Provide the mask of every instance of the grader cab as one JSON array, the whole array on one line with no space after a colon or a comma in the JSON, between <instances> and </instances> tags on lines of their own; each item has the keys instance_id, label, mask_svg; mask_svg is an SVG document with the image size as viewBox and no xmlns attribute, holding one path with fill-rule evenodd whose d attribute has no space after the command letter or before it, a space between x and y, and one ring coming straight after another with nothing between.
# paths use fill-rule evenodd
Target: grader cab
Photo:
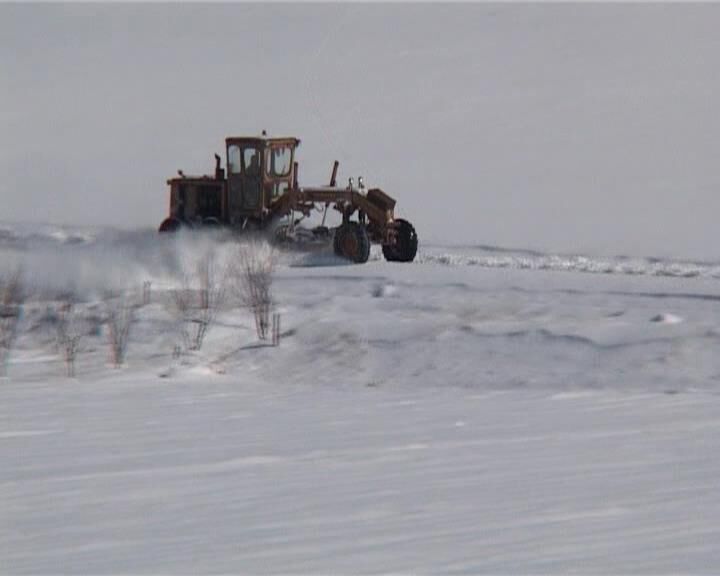
<instances>
[{"instance_id":1,"label":"grader cab","mask_svg":"<svg viewBox=\"0 0 720 576\"><path fill-rule=\"evenodd\" d=\"M332 240L335 253L358 263L367 262L371 243L381 244L384 257L390 261L410 262L415 258L418 242L415 230L408 221L394 218L395 200L378 188L366 189L361 177L356 185L351 177L346 187L336 186L338 163L334 164L329 186L301 187L298 182L298 164L295 160L295 152L301 141L296 138L269 138L264 134L260 137L232 137L226 139L226 169L221 168L221 158L217 155L214 175L187 176L181 171L167 182L170 187L170 208L168 217L160 225L160 232L173 232L182 228L225 227L237 232L266 230L270 232L274 241L283 244L301 244L309 240ZM331 230L325 226L327 211L331 207L342 214L342 224ZM317 210L323 212L322 224L309 229L299 223Z\"/></svg>"}]
</instances>

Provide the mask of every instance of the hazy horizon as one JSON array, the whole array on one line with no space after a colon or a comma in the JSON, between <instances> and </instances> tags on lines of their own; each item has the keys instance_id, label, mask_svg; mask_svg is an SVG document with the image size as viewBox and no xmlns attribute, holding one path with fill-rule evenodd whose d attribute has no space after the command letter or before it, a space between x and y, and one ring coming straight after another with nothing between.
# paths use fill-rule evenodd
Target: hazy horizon
<instances>
[{"instance_id":1,"label":"hazy horizon","mask_svg":"<svg viewBox=\"0 0 720 576\"><path fill-rule=\"evenodd\" d=\"M182 169L187 173L210 173L226 136L267 132L299 136L300 183L326 183L333 159L340 160L340 179L361 175L398 199L398 213L414 222L423 242L495 245L558 251L706 258L720 258L713 234L719 187L720 119L717 114L720 5L514 4L437 5L0 5L0 62L5 80L0 93L1 220L124 227L157 226L167 211L166 179Z\"/></svg>"}]
</instances>

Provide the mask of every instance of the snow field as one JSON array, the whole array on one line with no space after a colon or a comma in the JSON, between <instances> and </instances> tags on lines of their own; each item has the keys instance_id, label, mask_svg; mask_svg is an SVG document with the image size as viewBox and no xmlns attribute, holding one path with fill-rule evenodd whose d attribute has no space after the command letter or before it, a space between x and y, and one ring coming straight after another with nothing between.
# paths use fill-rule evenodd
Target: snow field
<instances>
[{"instance_id":1,"label":"snow field","mask_svg":"<svg viewBox=\"0 0 720 576\"><path fill-rule=\"evenodd\" d=\"M25 270L46 281L27 303L22 331L0 392L0 573L329 573L709 573L718 565L719 509L716 486L720 426L717 291L714 278L608 274L441 264L431 261L395 266L379 260L353 267L327 254L283 255L273 284L284 333L277 349L257 341L250 312L232 305L223 309L201 350L173 358L178 328L167 301L185 263L213 248L221 262L230 253L225 244L154 243L130 236L123 240L6 248L3 258L23 258ZM99 311L102 292L112 285L138 288L152 281L151 303L138 309L124 368L108 365L105 327L86 339L74 379L65 377L48 328L47 308L67 285L66 276L40 264L49 249L58 268L95 271L71 274L85 310Z\"/></svg>"}]
</instances>

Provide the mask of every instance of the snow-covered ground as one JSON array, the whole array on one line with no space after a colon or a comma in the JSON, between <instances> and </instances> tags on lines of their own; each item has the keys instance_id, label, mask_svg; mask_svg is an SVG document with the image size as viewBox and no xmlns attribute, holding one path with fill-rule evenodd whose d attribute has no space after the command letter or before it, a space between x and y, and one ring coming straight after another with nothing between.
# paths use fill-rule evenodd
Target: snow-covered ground
<instances>
[{"instance_id":1,"label":"snow-covered ground","mask_svg":"<svg viewBox=\"0 0 720 576\"><path fill-rule=\"evenodd\" d=\"M279 348L258 344L249 312L233 305L222 311L202 350L172 358L179 332L167 301L183 264L213 249L221 261L233 254L230 244L201 239L158 239L155 233L1 225L0 262L6 271L20 262L32 291L0 395L0 573L559 573L713 573L720 564L720 499L718 492L720 433L720 265L714 263L556 255L482 247L422 247L416 264L389 264L375 256L366 266L351 266L328 254L282 255L274 286L283 328ZM75 290L89 314L101 315L101 297L107 289L137 290L152 281L151 301L139 309L123 369L109 366L106 327L85 339L74 379L68 378L53 343L51 306L62 291Z\"/></svg>"}]
</instances>

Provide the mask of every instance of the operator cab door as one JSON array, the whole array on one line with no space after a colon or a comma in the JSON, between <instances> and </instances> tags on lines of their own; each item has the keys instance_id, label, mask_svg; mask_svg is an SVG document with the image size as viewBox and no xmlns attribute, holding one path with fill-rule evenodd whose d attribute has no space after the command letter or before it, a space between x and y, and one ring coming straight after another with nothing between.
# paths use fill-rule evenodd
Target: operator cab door
<instances>
[{"instance_id":1,"label":"operator cab door","mask_svg":"<svg viewBox=\"0 0 720 576\"><path fill-rule=\"evenodd\" d=\"M250 216L260 217L262 211L262 149L251 145L230 144L228 148L228 202L231 221L236 222Z\"/></svg>"},{"instance_id":2,"label":"operator cab door","mask_svg":"<svg viewBox=\"0 0 720 576\"><path fill-rule=\"evenodd\" d=\"M292 181L292 172L294 153L294 146L284 142L282 143L275 143L269 147L266 156L266 187L270 205L282 196L290 189Z\"/></svg>"}]
</instances>

